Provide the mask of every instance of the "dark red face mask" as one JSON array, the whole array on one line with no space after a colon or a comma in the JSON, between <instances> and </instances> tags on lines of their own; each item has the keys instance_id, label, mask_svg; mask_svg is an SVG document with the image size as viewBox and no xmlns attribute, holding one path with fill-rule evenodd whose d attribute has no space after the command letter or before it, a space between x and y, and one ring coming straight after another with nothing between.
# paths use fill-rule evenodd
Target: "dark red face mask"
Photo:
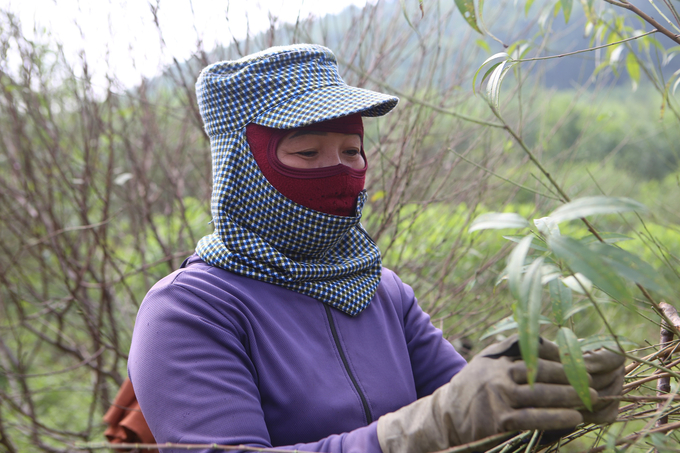
<instances>
[{"instance_id":1,"label":"dark red face mask","mask_svg":"<svg viewBox=\"0 0 680 453\"><path fill-rule=\"evenodd\" d=\"M367 165L362 170L356 170L342 164L328 167L309 169L302 169L288 166L280 162L276 154L278 143L287 135L295 131L304 130L350 134L359 134L363 145L363 125L361 115L355 114L337 119L316 123L298 129L276 129L250 123L246 128L246 137L252 153L264 176L279 192L292 201L314 210L340 216L354 216L359 193L363 190ZM361 154L366 162L362 145Z\"/></svg>"}]
</instances>

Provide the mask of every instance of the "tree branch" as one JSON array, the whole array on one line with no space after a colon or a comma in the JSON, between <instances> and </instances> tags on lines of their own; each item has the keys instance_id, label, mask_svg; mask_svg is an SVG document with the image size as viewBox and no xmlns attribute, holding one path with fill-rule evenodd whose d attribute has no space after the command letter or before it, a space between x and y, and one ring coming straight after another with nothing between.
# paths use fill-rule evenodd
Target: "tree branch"
<instances>
[{"instance_id":1,"label":"tree branch","mask_svg":"<svg viewBox=\"0 0 680 453\"><path fill-rule=\"evenodd\" d=\"M571 52L552 56L530 58L526 59L514 60L512 61L518 62L522 62L553 59L592 51L620 44L629 41L638 39L660 31L657 29L652 30L643 34L603 45Z\"/></svg>"},{"instance_id":2,"label":"tree branch","mask_svg":"<svg viewBox=\"0 0 680 453\"><path fill-rule=\"evenodd\" d=\"M676 34L672 32L668 29L664 27L657 21L653 18L642 11L634 5L630 3L626 2L620 2L613 0L603 0L606 2L619 7L630 10L636 14L644 20L653 26L660 32L668 37L676 43L680 44L680 34Z\"/></svg>"}]
</instances>

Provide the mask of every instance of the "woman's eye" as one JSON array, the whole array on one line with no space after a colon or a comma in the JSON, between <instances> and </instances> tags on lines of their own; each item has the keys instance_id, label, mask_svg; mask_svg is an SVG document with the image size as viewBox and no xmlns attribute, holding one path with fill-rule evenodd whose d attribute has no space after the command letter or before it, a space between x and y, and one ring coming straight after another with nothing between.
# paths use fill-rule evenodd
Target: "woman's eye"
<instances>
[{"instance_id":1,"label":"woman's eye","mask_svg":"<svg viewBox=\"0 0 680 453\"><path fill-rule=\"evenodd\" d=\"M345 155L346 154L350 156L355 156L360 154L360 150L356 149L349 149L345 151Z\"/></svg>"},{"instance_id":2,"label":"woman's eye","mask_svg":"<svg viewBox=\"0 0 680 453\"><path fill-rule=\"evenodd\" d=\"M318 154L317 151L302 151L295 153L296 154L303 157L313 157L317 155Z\"/></svg>"}]
</instances>

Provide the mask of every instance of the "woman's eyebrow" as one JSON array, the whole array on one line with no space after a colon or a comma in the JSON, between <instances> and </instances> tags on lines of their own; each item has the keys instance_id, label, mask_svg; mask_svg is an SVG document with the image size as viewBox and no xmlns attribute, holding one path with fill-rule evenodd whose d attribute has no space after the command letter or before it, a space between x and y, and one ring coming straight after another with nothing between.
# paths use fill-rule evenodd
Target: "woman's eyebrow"
<instances>
[{"instance_id":1,"label":"woman's eyebrow","mask_svg":"<svg viewBox=\"0 0 680 453\"><path fill-rule=\"evenodd\" d=\"M291 139L306 135L316 135L323 136L327 135L327 132L322 131L308 130L301 130L288 137L287 138L287 139ZM356 133L347 133L344 135L356 135L360 137L361 138L360 134Z\"/></svg>"},{"instance_id":2,"label":"woman's eyebrow","mask_svg":"<svg viewBox=\"0 0 680 453\"><path fill-rule=\"evenodd\" d=\"M301 130L288 137L288 139L292 139L300 136L307 135L326 135L327 133L322 131L306 130Z\"/></svg>"}]
</instances>

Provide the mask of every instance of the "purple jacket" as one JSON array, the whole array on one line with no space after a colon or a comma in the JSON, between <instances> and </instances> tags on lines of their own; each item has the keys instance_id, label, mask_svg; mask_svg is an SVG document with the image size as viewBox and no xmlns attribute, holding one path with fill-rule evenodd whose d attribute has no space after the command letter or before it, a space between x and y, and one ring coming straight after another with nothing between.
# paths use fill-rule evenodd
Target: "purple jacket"
<instances>
[{"instance_id":1,"label":"purple jacket","mask_svg":"<svg viewBox=\"0 0 680 453\"><path fill-rule=\"evenodd\" d=\"M151 289L141 305L135 325L128 365L130 377L143 412L157 442L243 444L261 447L279 447L320 452L381 452L377 438L375 421L381 416L429 394L445 383L465 365L465 361L442 336L418 305L411 288L401 282L393 272L383 268L382 280L370 305L356 317L351 317L314 299L281 287L237 275L205 263L194 255L185 267L164 278Z\"/></svg>"}]
</instances>

